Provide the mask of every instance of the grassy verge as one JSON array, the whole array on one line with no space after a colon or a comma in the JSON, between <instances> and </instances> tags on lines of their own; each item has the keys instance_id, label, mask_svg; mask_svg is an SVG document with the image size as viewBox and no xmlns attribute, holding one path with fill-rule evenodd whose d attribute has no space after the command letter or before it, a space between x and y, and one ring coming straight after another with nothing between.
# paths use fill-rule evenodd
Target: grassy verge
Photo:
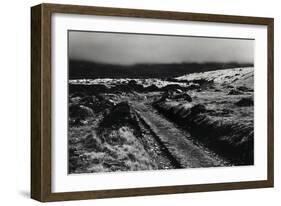
<instances>
[{"instance_id":1,"label":"grassy verge","mask_svg":"<svg viewBox=\"0 0 281 206\"><path fill-rule=\"evenodd\" d=\"M224 118L224 120L216 119L209 115L207 110L204 105L200 104L187 103L183 104L177 102L161 101L154 104L154 107L165 116L190 132L192 136L196 137L196 139L218 154L228 159L236 165L252 165L254 161L253 151L254 143L253 138L254 136L253 123L245 123Z\"/></svg>"}]
</instances>

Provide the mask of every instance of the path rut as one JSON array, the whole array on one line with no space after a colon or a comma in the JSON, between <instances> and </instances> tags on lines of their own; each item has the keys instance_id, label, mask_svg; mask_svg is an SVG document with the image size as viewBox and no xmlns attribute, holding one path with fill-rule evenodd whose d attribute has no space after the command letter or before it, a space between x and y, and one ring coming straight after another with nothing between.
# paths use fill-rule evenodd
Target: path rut
<instances>
[{"instance_id":1,"label":"path rut","mask_svg":"<svg viewBox=\"0 0 281 206\"><path fill-rule=\"evenodd\" d=\"M209 167L213 167L225 165L224 161L212 155L193 143L192 141L187 138L186 133L175 127L173 123L169 121L156 112L151 106L141 102L132 101L134 102L130 102L132 106L135 110L140 118L144 121L153 133L160 139L163 144L167 149L171 155L175 158L182 168L188 168Z\"/></svg>"}]
</instances>

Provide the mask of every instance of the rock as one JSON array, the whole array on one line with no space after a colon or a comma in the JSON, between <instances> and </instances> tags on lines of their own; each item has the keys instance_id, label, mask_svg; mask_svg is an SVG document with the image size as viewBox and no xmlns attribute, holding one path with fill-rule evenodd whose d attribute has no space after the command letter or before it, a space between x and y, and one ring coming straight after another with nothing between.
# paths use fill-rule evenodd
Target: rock
<instances>
[{"instance_id":1,"label":"rock","mask_svg":"<svg viewBox=\"0 0 281 206\"><path fill-rule=\"evenodd\" d=\"M254 104L253 98L251 97L246 97L248 98L243 98L241 99L237 102L235 104L240 107L247 106L253 106Z\"/></svg>"},{"instance_id":2,"label":"rock","mask_svg":"<svg viewBox=\"0 0 281 206\"><path fill-rule=\"evenodd\" d=\"M149 86L144 88L145 91L150 92L154 91L158 91L160 89L155 85L153 84Z\"/></svg>"},{"instance_id":3,"label":"rock","mask_svg":"<svg viewBox=\"0 0 281 206\"><path fill-rule=\"evenodd\" d=\"M192 83L186 87L189 91L190 90L201 89L200 85L198 84Z\"/></svg>"},{"instance_id":4,"label":"rock","mask_svg":"<svg viewBox=\"0 0 281 206\"><path fill-rule=\"evenodd\" d=\"M198 105L194 105L191 109L191 112L194 113L198 114L199 113L203 113L207 110L205 106L202 104L196 104Z\"/></svg>"},{"instance_id":5,"label":"rock","mask_svg":"<svg viewBox=\"0 0 281 206\"><path fill-rule=\"evenodd\" d=\"M184 92L180 89L177 89L175 92L180 94L180 93Z\"/></svg>"},{"instance_id":6,"label":"rock","mask_svg":"<svg viewBox=\"0 0 281 206\"><path fill-rule=\"evenodd\" d=\"M136 85L137 84L136 80L131 80L127 83L130 85Z\"/></svg>"},{"instance_id":7,"label":"rock","mask_svg":"<svg viewBox=\"0 0 281 206\"><path fill-rule=\"evenodd\" d=\"M168 85L162 88L163 91L175 91L179 89L180 90L182 90L182 87L180 85L176 84L171 84L169 85Z\"/></svg>"},{"instance_id":8,"label":"rock","mask_svg":"<svg viewBox=\"0 0 281 206\"><path fill-rule=\"evenodd\" d=\"M200 85L201 86L206 85L210 85L214 83L214 81L213 80L199 79L195 79L197 80L193 80L192 82Z\"/></svg>"},{"instance_id":9,"label":"rock","mask_svg":"<svg viewBox=\"0 0 281 206\"><path fill-rule=\"evenodd\" d=\"M186 93L181 93L183 94L179 94L173 97L173 99L183 99L189 102L192 102L192 99L190 95Z\"/></svg>"},{"instance_id":10,"label":"rock","mask_svg":"<svg viewBox=\"0 0 281 206\"><path fill-rule=\"evenodd\" d=\"M229 91L228 95L239 95L243 94L243 92L233 89Z\"/></svg>"},{"instance_id":11,"label":"rock","mask_svg":"<svg viewBox=\"0 0 281 206\"><path fill-rule=\"evenodd\" d=\"M245 92L253 92L253 89L243 86L240 86L236 88L239 90Z\"/></svg>"},{"instance_id":12,"label":"rock","mask_svg":"<svg viewBox=\"0 0 281 206\"><path fill-rule=\"evenodd\" d=\"M83 141L83 145L85 148L97 151L100 151L101 149L101 143L100 139L95 136L97 135L89 134Z\"/></svg>"},{"instance_id":13,"label":"rock","mask_svg":"<svg viewBox=\"0 0 281 206\"><path fill-rule=\"evenodd\" d=\"M227 85L224 87L230 89L234 88L232 85Z\"/></svg>"},{"instance_id":14,"label":"rock","mask_svg":"<svg viewBox=\"0 0 281 206\"><path fill-rule=\"evenodd\" d=\"M86 106L73 104L69 106L69 117L72 118L78 119L81 120L85 120L89 118L93 117L94 114L92 109Z\"/></svg>"}]
</instances>

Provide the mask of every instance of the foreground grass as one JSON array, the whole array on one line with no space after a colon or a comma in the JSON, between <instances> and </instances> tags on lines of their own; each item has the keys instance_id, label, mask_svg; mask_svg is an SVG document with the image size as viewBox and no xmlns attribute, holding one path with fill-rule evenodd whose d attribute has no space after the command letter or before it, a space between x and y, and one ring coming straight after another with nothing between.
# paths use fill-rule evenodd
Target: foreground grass
<instances>
[{"instance_id":1,"label":"foreground grass","mask_svg":"<svg viewBox=\"0 0 281 206\"><path fill-rule=\"evenodd\" d=\"M95 125L91 122L87 125L76 127L72 127L69 131L69 173L76 173L122 171L129 171L148 170L155 169L156 165L144 148L138 137L137 127L137 123L129 106L127 103L120 103L111 109L100 122Z\"/></svg>"},{"instance_id":2,"label":"foreground grass","mask_svg":"<svg viewBox=\"0 0 281 206\"><path fill-rule=\"evenodd\" d=\"M219 117L214 116L214 111L206 109L205 105L190 103L181 103L173 101L163 101L155 104L154 105L160 112L170 119L189 131L196 139L218 154L230 160L235 165L252 165L254 161L253 154L254 148L254 140L253 121L248 120L241 123L241 119L233 118L233 114L229 116ZM220 111L216 111L217 115L220 115Z\"/></svg>"}]
</instances>

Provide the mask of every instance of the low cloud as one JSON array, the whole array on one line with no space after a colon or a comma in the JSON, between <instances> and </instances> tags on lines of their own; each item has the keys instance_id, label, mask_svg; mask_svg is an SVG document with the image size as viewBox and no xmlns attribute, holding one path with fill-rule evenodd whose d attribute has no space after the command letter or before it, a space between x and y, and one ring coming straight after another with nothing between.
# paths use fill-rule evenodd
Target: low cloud
<instances>
[{"instance_id":1,"label":"low cloud","mask_svg":"<svg viewBox=\"0 0 281 206\"><path fill-rule=\"evenodd\" d=\"M105 63L127 65L141 63L161 63L204 62L227 62L250 63L254 63L254 40L244 39L209 38L201 37L177 36L155 35L132 34L122 33L88 32L73 31L69 31L69 58L71 59L84 60Z\"/></svg>"}]
</instances>

